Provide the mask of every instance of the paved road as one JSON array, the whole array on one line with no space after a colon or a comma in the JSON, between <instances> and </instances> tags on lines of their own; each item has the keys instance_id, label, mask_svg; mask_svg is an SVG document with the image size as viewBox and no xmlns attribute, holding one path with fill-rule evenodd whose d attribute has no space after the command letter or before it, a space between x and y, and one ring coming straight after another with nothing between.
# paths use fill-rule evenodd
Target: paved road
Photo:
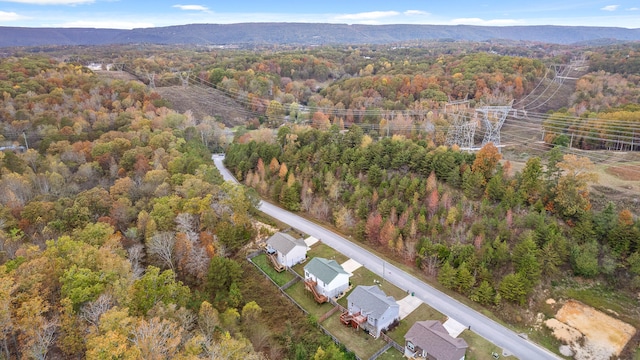
<instances>
[{"instance_id":1,"label":"paved road","mask_svg":"<svg viewBox=\"0 0 640 360\"><path fill-rule=\"evenodd\" d=\"M320 239L324 243L361 264L371 271L400 288L414 293L420 300L449 317L471 328L471 330L502 348L506 353L510 353L523 360L561 359L546 349L518 336L517 334L420 280L396 267L374 254L344 238L312 222L269 203L262 202L260 206L261 211L305 233ZM225 180L236 182L236 180L222 163L224 156L214 155L213 159Z\"/></svg>"}]
</instances>

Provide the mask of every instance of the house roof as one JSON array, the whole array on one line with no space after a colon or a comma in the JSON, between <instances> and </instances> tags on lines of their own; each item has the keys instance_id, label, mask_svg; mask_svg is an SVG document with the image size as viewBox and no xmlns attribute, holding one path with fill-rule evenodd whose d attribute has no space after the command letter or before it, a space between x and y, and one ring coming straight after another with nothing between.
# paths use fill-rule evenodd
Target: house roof
<instances>
[{"instance_id":1,"label":"house roof","mask_svg":"<svg viewBox=\"0 0 640 360\"><path fill-rule=\"evenodd\" d=\"M376 318L380 318L390 307L397 307L399 310L399 306L393 297L387 295L380 289L376 286L364 286L360 285L355 288L347 298L349 303L353 303L359 307L365 312Z\"/></svg>"},{"instance_id":2,"label":"house roof","mask_svg":"<svg viewBox=\"0 0 640 360\"><path fill-rule=\"evenodd\" d=\"M311 273L326 284L330 283L340 274L345 274L351 277L351 274L345 271L342 266L338 264L335 260L328 260L324 258L314 257L304 268L305 271Z\"/></svg>"},{"instance_id":3,"label":"house roof","mask_svg":"<svg viewBox=\"0 0 640 360\"><path fill-rule=\"evenodd\" d=\"M270 247L283 254L286 255L293 249L298 246L304 247L306 250L307 246L302 239L295 239L290 235L285 233L277 232L268 239L267 243Z\"/></svg>"},{"instance_id":4,"label":"house roof","mask_svg":"<svg viewBox=\"0 0 640 360\"><path fill-rule=\"evenodd\" d=\"M464 339L456 338L451 337L440 321L433 320L419 321L414 324L405 335L405 340L410 341L415 345L425 350L439 360L459 360L461 356L465 352L468 345Z\"/></svg>"}]
</instances>

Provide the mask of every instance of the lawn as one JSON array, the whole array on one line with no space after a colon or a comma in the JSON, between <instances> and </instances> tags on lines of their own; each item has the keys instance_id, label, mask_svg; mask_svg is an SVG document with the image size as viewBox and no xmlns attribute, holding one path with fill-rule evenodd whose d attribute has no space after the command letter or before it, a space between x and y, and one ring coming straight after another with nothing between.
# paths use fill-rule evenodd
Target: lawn
<instances>
[{"instance_id":1,"label":"lawn","mask_svg":"<svg viewBox=\"0 0 640 360\"><path fill-rule=\"evenodd\" d=\"M332 259L336 261L341 264L349 259L348 257L338 252L332 248L322 242L318 242L311 247L307 254L309 258L316 257L320 257L328 259Z\"/></svg>"},{"instance_id":2,"label":"lawn","mask_svg":"<svg viewBox=\"0 0 640 360\"><path fill-rule=\"evenodd\" d=\"M398 326L386 334L399 344L403 345L405 341L404 336L415 322L427 320L439 320L443 322L446 320L446 316L437 311L426 304L423 303L415 310L408 315L405 319L401 320Z\"/></svg>"},{"instance_id":3,"label":"lawn","mask_svg":"<svg viewBox=\"0 0 640 360\"><path fill-rule=\"evenodd\" d=\"M310 292L305 289L304 282L299 281L286 290L286 293L290 296L312 315L318 318L324 314L332 309L334 307L329 303L319 304L314 300L313 296Z\"/></svg>"},{"instance_id":4,"label":"lawn","mask_svg":"<svg viewBox=\"0 0 640 360\"><path fill-rule=\"evenodd\" d=\"M380 276L376 275L364 267L361 267L354 271L353 275L350 279L350 283L352 284L352 289L359 285L363 285L367 286L374 285L379 285L386 295L393 296L397 301L407 296L407 292L402 290L389 282L383 280ZM347 308L347 298L348 294L337 301L343 306Z\"/></svg>"},{"instance_id":5,"label":"lawn","mask_svg":"<svg viewBox=\"0 0 640 360\"><path fill-rule=\"evenodd\" d=\"M379 350L387 344L382 339L375 339L371 336L367 334L361 329L355 329L345 325L340 322L340 313L337 312L322 323L323 326L334 336L351 351L355 353L360 359L368 359Z\"/></svg>"},{"instance_id":6,"label":"lawn","mask_svg":"<svg viewBox=\"0 0 640 360\"><path fill-rule=\"evenodd\" d=\"M252 259L252 262L265 272L278 286L282 286L293 279L295 276L287 271L279 272L275 271L275 270L265 254L260 254Z\"/></svg>"},{"instance_id":7,"label":"lawn","mask_svg":"<svg viewBox=\"0 0 640 360\"><path fill-rule=\"evenodd\" d=\"M463 338L469 346L467 351L465 360L495 360L492 356L492 352L496 352L500 355L500 359L506 359L511 360L518 359L514 356L503 356L501 348L490 342L472 331L465 330L460 334L459 338Z\"/></svg>"},{"instance_id":8,"label":"lawn","mask_svg":"<svg viewBox=\"0 0 640 360\"><path fill-rule=\"evenodd\" d=\"M381 354L381 355L377 357L377 360L396 360L405 359L402 353L400 352L396 349L392 347L385 352Z\"/></svg>"},{"instance_id":9,"label":"lawn","mask_svg":"<svg viewBox=\"0 0 640 360\"><path fill-rule=\"evenodd\" d=\"M319 257L327 259L332 259L341 264L349 259L349 258L333 249L327 245L319 242L314 244L307 253L307 260L303 263L293 266L293 270L302 276L304 276L304 267L310 259L315 257Z\"/></svg>"}]
</instances>

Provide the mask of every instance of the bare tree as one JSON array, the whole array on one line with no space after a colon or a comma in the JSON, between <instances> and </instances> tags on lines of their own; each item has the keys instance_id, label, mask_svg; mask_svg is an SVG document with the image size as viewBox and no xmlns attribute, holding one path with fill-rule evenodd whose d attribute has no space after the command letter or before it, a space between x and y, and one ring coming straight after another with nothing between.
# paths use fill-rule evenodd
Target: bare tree
<instances>
[{"instance_id":1,"label":"bare tree","mask_svg":"<svg viewBox=\"0 0 640 360\"><path fill-rule=\"evenodd\" d=\"M180 232L185 233L190 241L196 241L198 238L197 230L198 228L198 218L194 215L190 213L179 213L176 217L175 221L177 225L177 230Z\"/></svg>"},{"instance_id":2,"label":"bare tree","mask_svg":"<svg viewBox=\"0 0 640 360\"><path fill-rule=\"evenodd\" d=\"M330 212L330 206L324 198L317 197L312 208L312 215L317 218L321 220L328 220L328 216Z\"/></svg>"},{"instance_id":3,"label":"bare tree","mask_svg":"<svg viewBox=\"0 0 640 360\"><path fill-rule=\"evenodd\" d=\"M144 273L144 266L142 265L142 261L144 258L144 248L142 244L135 244L128 249L129 260L131 264L133 276L134 279L139 279Z\"/></svg>"},{"instance_id":4,"label":"bare tree","mask_svg":"<svg viewBox=\"0 0 640 360\"><path fill-rule=\"evenodd\" d=\"M86 321L93 326L98 327L99 323L100 316L106 312L114 306L113 299L111 295L107 293L103 293L94 301L84 304L80 310L80 316Z\"/></svg>"},{"instance_id":5,"label":"bare tree","mask_svg":"<svg viewBox=\"0 0 640 360\"><path fill-rule=\"evenodd\" d=\"M438 259L437 255L430 255L426 257L424 261L425 265L425 270L429 275L434 276L436 275L438 267L440 263L439 259Z\"/></svg>"},{"instance_id":6,"label":"bare tree","mask_svg":"<svg viewBox=\"0 0 640 360\"><path fill-rule=\"evenodd\" d=\"M183 329L171 321L154 317L147 321L143 319L133 332L131 341L140 351L143 359L164 359L173 358L177 351L178 347L182 340L182 335Z\"/></svg>"},{"instance_id":7,"label":"bare tree","mask_svg":"<svg viewBox=\"0 0 640 360\"><path fill-rule=\"evenodd\" d=\"M187 261L185 265L185 269L189 274L194 276L199 279L203 279L206 275L209 266L210 260L204 248L200 245L196 245L191 248L189 255L189 261Z\"/></svg>"},{"instance_id":8,"label":"bare tree","mask_svg":"<svg viewBox=\"0 0 640 360\"><path fill-rule=\"evenodd\" d=\"M314 202L314 198L313 194L303 192L301 202L302 211L303 209L305 212L309 212L311 210L313 202Z\"/></svg>"},{"instance_id":9,"label":"bare tree","mask_svg":"<svg viewBox=\"0 0 640 360\"><path fill-rule=\"evenodd\" d=\"M37 360L45 360L50 347L54 342L55 340L56 331L58 327L58 323L55 319L53 320L45 320L40 328L36 331L34 340L31 345L27 351Z\"/></svg>"},{"instance_id":10,"label":"bare tree","mask_svg":"<svg viewBox=\"0 0 640 360\"><path fill-rule=\"evenodd\" d=\"M158 232L152 236L151 240L147 243L147 249L148 253L160 260L164 265L173 271L175 270L175 261L173 252L174 250L176 241L175 234L171 232Z\"/></svg>"}]
</instances>

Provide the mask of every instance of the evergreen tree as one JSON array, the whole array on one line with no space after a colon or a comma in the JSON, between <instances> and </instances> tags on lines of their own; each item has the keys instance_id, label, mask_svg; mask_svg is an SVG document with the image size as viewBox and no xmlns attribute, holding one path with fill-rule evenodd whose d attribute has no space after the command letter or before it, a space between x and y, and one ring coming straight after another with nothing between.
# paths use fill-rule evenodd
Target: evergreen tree
<instances>
[{"instance_id":1,"label":"evergreen tree","mask_svg":"<svg viewBox=\"0 0 640 360\"><path fill-rule=\"evenodd\" d=\"M571 261L574 272L577 275L587 277L594 277L600 273L598 261L599 247L597 241L590 241L573 247L571 248Z\"/></svg>"},{"instance_id":2,"label":"evergreen tree","mask_svg":"<svg viewBox=\"0 0 640 360\"><path fill-rule=\"evenodd\" d=\"M457 274L456 270L450 265L448 261L445 261L443 265L440 268L438 272L438 282L445 287L449 289L454 288L456 280L456 274Z\"/></svg>"},{"instance_id":3,"label":"evergreen tree","mask_svg":"<svg viewBox=\"0 0 640 360\"><path fill-rule=\"evenodd\" d=\"M463 191L466 196L471 199L479 199L482 195L484 191L483 181L484 182L482 173L478 172L474 172L467 167L462 177L462 185Z\"/></svg>"},{"instance_id":4,"label":"evergreen tree","mask_svg":"<svg viewBox=\"0 0 640 360\"><path fill-rule=\"evenodd\" d=\"M512 260L515 266L515 270L522 275L528 286L526 287L531 288L539 281L541 273L541 266L538 258L539 254L539 250L533 238L533 234L529 231L524 237L514 248L512 255Z\"/></svg>"},{"instance_id":5,"label":"evergreen tree","mask_svg":"<svg viewBox=\"0 0 640 360\"><path fill-rule=\"evenodd\" d=\"M475 279L468 268L466 262L464 262L457 268L455 280L455 285L458 292L465 293L472 288L475 283Z\"/></svg>"},{"instance_id":6,"label":"evergreen tree","mask_svg":"<svg viewBox=\"0 0 640 360\"><path fill-rule=\"evenodd\" d=\"M532 157L527 162L522 172L518 189L518 196L526 203L533 204L541 197L543 190L543 184L542 179L543 171L540 158L536 157Z\"/></svg>"},{"instance_id":7,"label":"evergreen tree","mask_svg":"<svg viewBox=\"0 0 640 360\"><path fill-rule=\"evenodd\" d=\"M517 303L522 306L525 304L527 296L527 281L521 273L512 273L505 276L502 280L500 284L499 291L501 297L509 301Z\"/></svg>"},{"instance_id":8,"label":"evergreen tree","mask_svg":"<svg viewBox=\"0 0 640 360\"><path fill-rule=\"evenodd\" d=\"M483 305L487 305L494 304L496 299L496 295L495 290L487 280L483 280L470 297L474 301L479 303Z\"/></svg>"}]
</instances>

